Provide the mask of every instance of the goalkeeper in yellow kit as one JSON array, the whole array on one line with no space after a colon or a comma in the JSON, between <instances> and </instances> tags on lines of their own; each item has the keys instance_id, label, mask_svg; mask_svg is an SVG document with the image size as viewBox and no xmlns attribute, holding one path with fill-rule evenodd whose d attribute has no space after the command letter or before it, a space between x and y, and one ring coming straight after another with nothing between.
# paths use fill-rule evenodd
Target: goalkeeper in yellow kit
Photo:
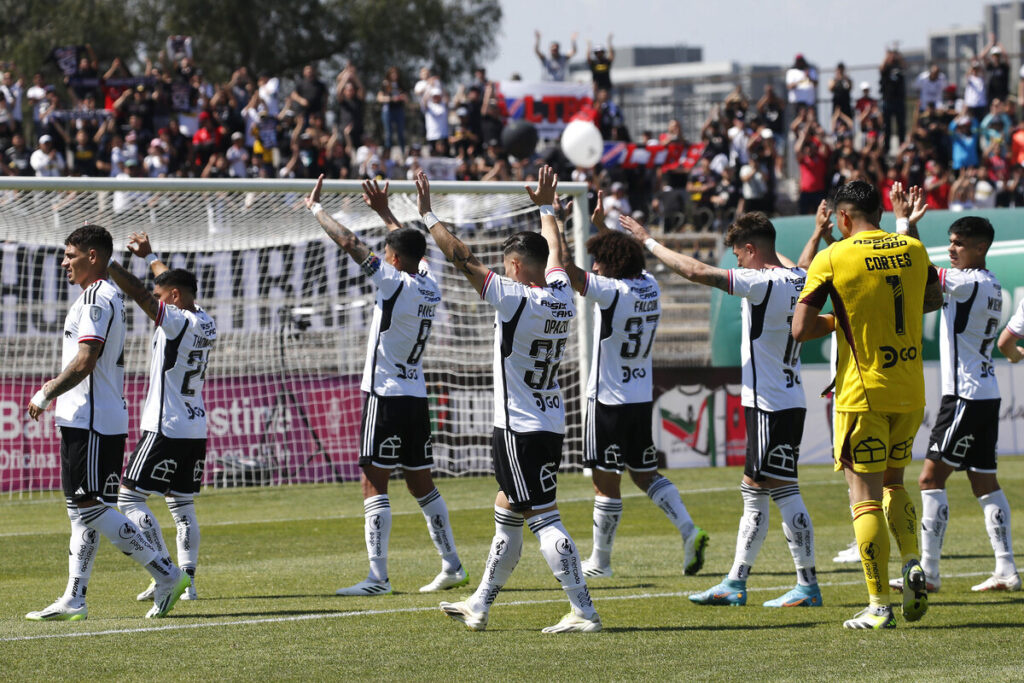
<instances>
[{"instance_id":1,"label":"goalkeeper in yellow kit","mask_svg":"<svg viewBox=\"0 0 1024 683\"><path fill-rule=\"evenodd\" d=\"M903 616L908 622L920 619L927 610L926 581L919 560L916 508L903 486L903 471L910 461L913 440L922 420L925 401L921 346L923 313L940 308L943 297L936 273L921 242L909 236L882 231L879 227L882 210L880 192L868 183L857 181L842 186L835 195L836 222L844 238L815 256L794 314L792 334L800 343L838 331L838 359L834 449L835 469L844 471L849 486L854 528L869 593L870 605L844 624L846 628L879 629L896 627L889 601L888 566L890 547L886 524L895 538L904 566ZM830 297L834 312L823 316L820 311Z\"/></svg>"}]
</instances>

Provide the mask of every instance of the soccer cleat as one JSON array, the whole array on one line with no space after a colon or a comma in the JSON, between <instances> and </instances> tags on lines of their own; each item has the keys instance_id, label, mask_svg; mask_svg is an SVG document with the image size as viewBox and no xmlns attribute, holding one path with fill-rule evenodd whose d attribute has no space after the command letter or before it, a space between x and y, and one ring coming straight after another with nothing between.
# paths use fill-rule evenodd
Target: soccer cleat
<instances>
[{"instance_id":1,"label":"soccer cleat","mask_svg":"<svg viewBox=\"0 0 1024 683\"><path fill-rule=\"evenodd\" d=\"M42 610L30 612L25 615L25 619L33 621L75 621L87 619L87 607L84 600L80 606L74 607L69 604L63 597L57 599L54 603Z\"/></svg>"},{"instance_id":2,"label":"soccer cleat","mask_svg":"<svg viewBox=\"0 0 1024 683\"><path fill-rule=\"evenodd\" d=\"M386 595L392 593L392 588L388 580L381 582L367 578L359 583L346 587L337 590L335 594L339 596L365 596Z\"/></svg>"},{"instance_id":3,"label":"soccer cleat","mask_svg":"<svg viewBox=\"0 0 1024 683\"><path fill-rule=\"evenodd\" d=\"M588 578L611 578L613 575L613 569L609 566L601 566L595 561L591 559L587 559L582 561L581 565L584 576Z\"/></svg>"},{"instance_id":4,"label":"soccer cleat","mask_svg":"<svg viewBox=\"0 0 1024 683\"><path fill-rule=\"evenodd\" d=\"M476 631L481 631L485 630L488 622L488 611L474 612L470 607L466 601L460 602L440 602L440 607L443 612L453 619L462 623L470 629Z\"/></svg>"},{"instance_id":5,"label":"soccer cleat","mask_svg":"<svg viewBox=\"0 0 1024 683\"><path fill-rule=\"evenodd\" d=\"M925 574L926 584L926 591L930 594L939 592L941 587L941 578L937 576L933 577ZM889 580L890 588L898 592L902 593L904 584L904 579L901 577Z\"/></svg>"},{"instance_id":6,"label":"soccer cleat","mask_svg":"<svg viewBox=\"0 0 1024 683\"><path fill-rule=\"evenodd\" d=\"M835 563L845 564L846 563L859 563L861 560L860 554L857 542L854 541L846 548L838 552L832 560Z\"/></svg>"},{"instance_id":7,"label":"soccer cleat","mask_svg":"<svg viewBox=\"0 0 1024 683\"><path fill-rule=\"evenodd\" d=\"M819 607L823 605L823 599L819 588L816 584L811 586L798 585L782 596L776 599L767 601L763 603L763 607Z\"/></svg>"},{"instance_id":8,"label":"soccer cleat","mask_svg":"<svg viewBox=\"0 0 1024 683\"><path fill-rule=\"evenodd\" d=\"M190 577L182 571L178 579L164 585L158 584L154 591L154 606L146 613L146 618L161 618L167 615L173 608L182 595L190 585Z\"/></svg>"},{"instance_id":9,"label":"soccer cleat","mask_svg":"<svg viewBox=\"0 0 1024 683\"><path fill-rule=\"evenodd\" d=\"M198 599L197 592L195 588L195 580L194 573L188 574L190 580L190 584L182 595L180 599L187 601L193 601Z\"/></svg>"},{"instance_id":10,"label":"soccer cleat","mask_svg":"<svg viewBox=\"0 0 1024 683\"><path fill-rule=\"evenodd\" d=\"M137 601L147 601L153 599L156 586L155 580L151 579L149 586L142 592L137 595Z\"/></svg>"},{"instance_id":11,"label":"soccer cleat","mask_svg":"<svg viewBox=\"0 0 1024 683\"><path fill-rule=\"evenodd\" d=\"M896 625L892 610L890 606L880 607L875 607L869 606L858 613L851 619L844 621L843 626L848 629L869 629L873 630L894 629Z\"/></svg>"},{"instance_id":12,"label":"soccer cleat","mask_svg":"<svg viewBox=\"0 0 1024 683\"><path fill-rule=\"evenodd\" d=\"M592 632L597 632L602 630L602 624L599 616L595 613L592 618L588 619L571 612L563 617L557 624L542 629L542 633Z\"/></svg>"},{"instance_id":13,"label":"soccer cleat","mask_svg":"<svg viewBox=\"0 0 1024 683\"><path fill-rule=\"evenodd\" d=\"M983 582L972 587L971 590L976 592L999 591L1017 591L1021 590L1022 584L1019 574L1015 573L1013 575L1004 577L996 575L991 576Z\"/></svg>"},{"instance_id":14,"label":"soccer cleat","mask_svg":"<svg viewBox=\"0 0 1024 683\"><path fill-rule=\"evenodd\" d=\"M918 560L909 560L903 568L903 616L906 621L911 622L920 620L928 610L927 585L925 573Z\"/></svg>"},{"instance_id":15,"label":"soccer cleat","mask_svg":"<svg viewBox=\"0 0 1024 683\"><path fill-rule=\"evenodd\" d=\"M695 575L703 568L705 557L705 553L709 540L709 534L699 527L695 527L694 532L684 543L684 575Z\"/></svg>"},{"instance_id":16,"label":"soccer cleat","mask_svg":"<svg viewBox=\"0 0 1024 683\"><path fill-rule=\"evenodd\" d=\"M689 600L697 604L712 605L742 606L746 604L747 596L745 582L733 580L726 578L719 584L702 592L689 595Z\"/></svg>"},{"instance_id":17,"label":"soccer cleat","mask_svg":"<svg viewBox=\"0 0 1024 683\"><path fill-rule=\"evenodd\" d=\"M436 592L466 585L469 581L469 575L461 565L455 572L449 572L443 571L438 574L432 582L420 588L418 592Z\"/></svg>"}]
</instances>

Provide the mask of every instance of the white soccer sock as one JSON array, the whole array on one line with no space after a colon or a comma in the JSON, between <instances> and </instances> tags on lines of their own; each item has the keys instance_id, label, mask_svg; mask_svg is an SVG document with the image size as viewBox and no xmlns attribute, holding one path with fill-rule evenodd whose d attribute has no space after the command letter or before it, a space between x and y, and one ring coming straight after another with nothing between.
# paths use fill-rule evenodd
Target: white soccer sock
<instances>
[{"instance_id":1,"label":"white soccer sock","mask_svg":"<svg viewBox=\"0 0 1024 683\"><path fill-rule=\"evenodd\" d=\"M368 578L375 581L383 582L388 580L387 561L389 539L392 523L392 517L388 494L383 494L364 499L364 533L370 567Z\"/></svg>"},{"instance_id":2,"label":"white soccer sock","mask_svg":"<svg viewBox=\"0 0 1024 683\"><path fill-rule=\"evenodd\" d=\"M78 605L84 603L88 584L99 544L99 534L94 530L89 528L82 520L77 506L69 503L67 510L71 525L71 533L69 547L69 577L67 586L63 597L69 604Z\"/></svg>"},{"instance_id":3,"label":"white soccer sock","mask_svg":"<svg viewBox=\"0 0 1024 683\"><path fill-rule=\"evenodd\" d=\"M685 506L682 501L678 490L674 484L664 476L658 475L649 486L646 492L649 498L659 507L678 530L685 541L695 532L695 526Z\"/></svg>"},{"instance_id":4,"label":"white soccer sock","mask_svg":"<svg viewBox=\"0 0 1024 683\"><path fill-rule=\"evenodd\" d=\"M567 595L575 614L586 619L593 619L596 614L582 570L578 553L575 544L562 524L558 509L530 517L528 524L540 543L541 552L549 567Z\"/></svg>"},{"instance_id":5,"label":"white soccer sock","mask_svg":"<svg viewBox=\"0 0 1024 683\"><path fill-rule=\"evenodd\" d=\"M995 574L1002 576L1008 576L1017 573L1013 552L1011 530L1011 515L1008 502L1002 488L977 498L983 509L986 527L996 559Z\"/></svg>"},{"instance_id":6,"label":"white soccer sock","mask_svg":"<svg viewBox=\"0 0 1024 683\"><path fill-rule=\"evenodd\" d=\"M523 530L524 518L521 514L495 505L494 510L495 532L478 588L466 601L475 612L487 611L501 589L509 579L521 556L523 541Z\"/></svg>"},{"instance_id":7,"label":"white soccer sock","mask_svg":"<svg viewBox=\"0 0 1024 683\"><path fill-rule=\"evenodd\" d=\"M772 489L770 495L778 507L782 521L782 526L796 569L798 584L806 586L816 585L814 534L813 525L797 484L791 484Z\"/></svg>"},{"instance_id":8,"label":"white soccer sock","mask_svg":"<svg viewBox=\"0 0 1024 683\"><path fill-rule=\"evenodd\" d=\"M948 502L946 489L926 489L921 491L922 499L921 522L921 565L927 576L934 577L939 576L939 563L948 522Z\"/></svg>"},{"instance_id":9,"label":"white soccer sock","mask_svg":"<svg viewBox=\"0 0 1024 683\"><path fill-rule=\"evenodd\" d=\"M122 488L118 495L118 508L120 512L137 525L149 543L155 547L162 557L170 556L163 540L161 527L147 504L147 494Z\"/></svg>"},{"instance_id":10,"label":"white soccer sock","mask_svg":"<svg viewBox=\"0 0 1024 683\"><path fill-rule=\"evenodd\" d=\"M739 525L734 562L728 576L730 580L746 581L751 567L759 552L767 534L769 519L769 490L752 486L742 483L741 487L744 509Z\"/></svg>"},{"instance_id":11,"label":"white soccer sock","mask_svg":"<svg viewBox=\"0 0 1024 683\"><path fill-rule=\"evenodd\" d=\"M417 500L426 521L430 536L442 560L442 570L449 573L457 571L461 566L450 525L448 510L445 501L436 488L425 496Z\"/></svg>"},{"instance_id":12,"label":"white soccer sock","mask_svg":"<svg viewBox=\"0 0 1024 683\"><path fill-rule=\"evenodd\" d=\"M161 558L159 553L153 545L148 542L137 525L114 508L101 504L93 507L80 508L79 512L84 523L107 538L124 553L144 567L156 581L161 582L176 580L180 573L177 567L166 557Z\"/></svg>"},{"instance_id":13,"label":"white soccer sock","mask_svg":"<svg viewBox=\"0 0 1024 683\"><path fill-rule=\"evenodd\" d=\"M165 500L175 522L177 532L176 536L177 556L179 568L193 576L197 565L200 542L200 530L196 515L193 495L166 495Z\"/></svg>"},{"instance_id":14,"label":"white soccer sock","mask_svg":"<svg viewBox=\"0 0 1024 683\"><path fill-rule=\"evenodd\" d=\"M595 495L593 511L593 546L591 561L602 567L610 566L610 560L617 528L620 522L623 508L621 499Z\"/></svg>"}]
</instances>

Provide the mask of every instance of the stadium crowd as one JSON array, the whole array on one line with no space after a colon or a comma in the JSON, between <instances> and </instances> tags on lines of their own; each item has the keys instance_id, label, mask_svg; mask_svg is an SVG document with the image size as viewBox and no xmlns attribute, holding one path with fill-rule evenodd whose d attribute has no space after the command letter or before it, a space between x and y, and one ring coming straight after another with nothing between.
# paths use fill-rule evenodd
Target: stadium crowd
<instances>
[{"instance_id":1,"label":"stadium crowd","mask_svg":"<svg viewBox=\"0 0 1024 683\"><path fill-rule=\"evenodd\" d=\"M306 65L294 82L239 66L227 82L213 82L193 57L190 38L172 35L159 59L134 74L120 58L101 66L90 46L54 50L63 82L57 86L36 72L29 83L11 67L0 80L0 172L7 175L137 177L270 178L413 178L421 168L438 169L459 180L533 180L540 164L550 163L564 175L604 190L608 221L636 212L667 227L723 228L736 211L813 213L822 198L847 181L863 179L880 188L884 199L894 182L925 187L929 208L957 208L1024 205L1024 121L1019 106L1024 75L1011 98L1009 66L1004 48L992 40L972 64L964 83L950 83L937 62L920 75L909 74L899 49L889 48L879 68L879 100L866 80L857 89L841 63L825 84L814 67L800 54L777 84L768 84L756 100L737 87L710 113L697 140L687 140L678 121L672 119L664 131L629 131L612 86L613 46L587 43L586 53L594 84L593 106L588 113L607 141L682 145L697 152L686 160L651 168L572 168L553 142L526 158L512 157L503 144L504 119L494 85L480 67L466 83L446 84L426 66L413 79L391 66L381 74L361 74L350 64L325 84L315 64ZM564 80L577 49L575 33L567 53L554 41L544 52L539 31L534 45L540 80ZM789 174L800 191L794 207L784 197L782 182ZM831 98L831 117L819 121L817 104Z\"/></svg>"}]
</instances>

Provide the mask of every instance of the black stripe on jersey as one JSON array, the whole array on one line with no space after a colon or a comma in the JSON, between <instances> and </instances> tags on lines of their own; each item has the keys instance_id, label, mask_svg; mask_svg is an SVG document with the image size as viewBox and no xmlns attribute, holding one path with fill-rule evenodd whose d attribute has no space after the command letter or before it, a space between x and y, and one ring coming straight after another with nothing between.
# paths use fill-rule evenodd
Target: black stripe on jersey
<instances>
[{"instance_id":1,"label":"black stripe on jersey","mask_svg":"<svg viewBox=\"0 0 1024 683\"><path fill-rule=\"evenodd\" d=\"M512 352L515 335L519 321L527 303L525 296L509 321L501 323L501 346L500 350L502 358L501 366L503 394L504 393L503 409L505 413L505 422L506 430L511 432L510 416L508 407L509 401L507 377L504 359L508 358Z\"/></svg>"},{"instance_id":2,"label":"black stripe on jersey","mask_svg":"<svg viewBox=\"0 0 1024 683\"><path fill-rule=\"evenodd\" d=\"M404 287L404 282L399 284L393 295L381 301L381 321L374 347L373 361L370 375L371 381L371 393L375 394L375 382L377 359L383 333L389 329L391 325L394 308L401 293Z\"/></svg>"},{"instance_id":3,"label":"black stripe on jersey","mask_svg":"<svg viewBox=\"0 0 1024 683\"><path fill-rule=\"evenodd\" d=\"M757 388L757 378L756 359L754 341L760 337L763 332L764 324L767 308L773 288L774 282L769 280L767 284L765 295L761 303L751 306L749 338L749 352L752 376L752 391L754 395L755 407L759 407Z\"/></svg>"},{"instance_id":4,"label":"black stripe on jersey","mask_svg":"<svg viewBox=\"0 0 1024 683\"><path fill-rule=\"evenodd\" d=\"M966 301L956 303L953 330L953 371L954 395L959 396L958 384L959 374L958 370L959 366L959 352L958 347L959 335L965 331L968 325L971 311L979 289L979 283L975 282L970 296Z\"/></svg>"},{"instance_id":5,"label":"black stripe on jersey","mask_svg":"<svg viewBox=\"0 0 1024 683\"><path fill-rule=\"evenodd\" d=\"M601 309L600 340L602 341L610 337L613 332L613 321L620 295L617 291L610 305L605 309ZM601 366L601 359L603 348L603 344L599 343L596 362L594 366L596 375L595 382L595 397L600 396Z\"/></svg>"},{"instance_id":6,"label":"black stripe on jersey","mask_svg":"<svg viewBox=\"0 0 1024 683\"><path fill-rule=\"evenodd\" d=\"M168 339L165 345L163 361L160 376L160 404L158 417L157 432L162 435L162 428L165 400L166 373L173 369L177 362L178 352L185 335L189 328L186 324L178 336L173 339Z\"/></svg>"}]
</instances>

